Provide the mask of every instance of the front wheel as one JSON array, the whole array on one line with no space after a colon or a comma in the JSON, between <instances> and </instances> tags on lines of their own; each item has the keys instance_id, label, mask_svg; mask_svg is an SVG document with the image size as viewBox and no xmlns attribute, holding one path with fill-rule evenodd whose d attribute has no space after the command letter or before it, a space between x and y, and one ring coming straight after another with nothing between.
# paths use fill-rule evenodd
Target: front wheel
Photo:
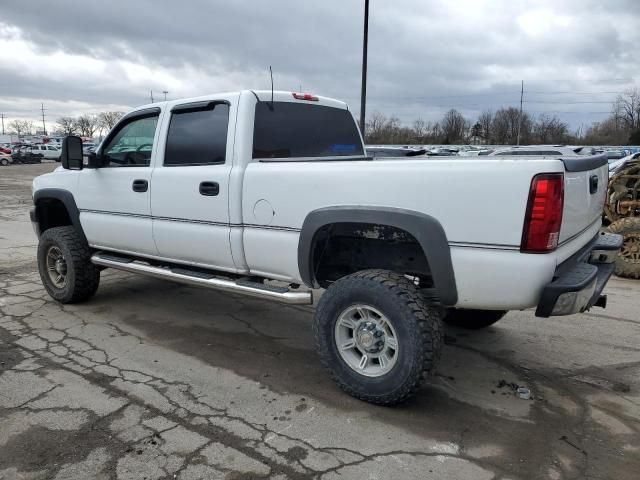
<instances>
[{"instance_id":1,"label":"front wheel","mask_svg":"<svg viewBox=\"0 0 640 480\"><path fill-rule=\"evenodd\" d=\"M317 308L314 323L314 333L318 350L323 364L340 387L349 394L364 401L382 405L391 405L403 402L415 394L424 380L435 372L442 348L441 309L425 302L413 284L402 275L384 270L366 270L343 277L331 285L321 298Z\"/></svg>"},{"instance_id":2,"label":"front wheel","mask_svg":"<svg viewBox=\"0 0 640 480\"><path fill-rule=\"evenodd\" d=\"M100 278L100 272L97 266L90 262L91 252L87 243L72 226L50 228L41 235L37 253L39 273L44 287L52 298L61 303L76 303L90 298L97 290Z\"/></svg>"}]
</instances>

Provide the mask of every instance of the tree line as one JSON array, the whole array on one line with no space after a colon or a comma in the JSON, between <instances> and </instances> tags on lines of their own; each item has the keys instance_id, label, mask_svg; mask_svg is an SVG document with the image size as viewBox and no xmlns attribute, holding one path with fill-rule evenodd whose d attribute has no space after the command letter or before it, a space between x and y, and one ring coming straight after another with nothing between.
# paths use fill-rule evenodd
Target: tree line
<instances>
[{"instance_id":1,"label":"tree line","mask_svg":"<svg viewBox=\"0 0 640 480\"><path fill-rule=\"evenodd\" d=\"M473 144L500 145L516 144L519 138L519 144L636 145L640 144L640 91L636 88L619 95L613 103L611 114L603 122L594 122L583 133L582 129L571 132L567 123L554 115L543 113L535 117L525 110L521 113L519 108L511 107L501 107L496 110L486 109L473 121L457 110L452 108L438 121L415 120L410 126L403 125L396 116L389 117L377 111L371 115L365 126L365 142L369 144Z\"/></svg>"},{"instance_id":2,"label":"tree line","mask_svg":"<svg viewBox=\"0 0 640 480\"><path fill-rule=\"evenodd\" d=\"M118 111L106 111L98 114L85 114L74 117L70 116L59 117L56 122L56 130L61 136L74 135L78 135L91 138L98 132L109 131L124 114ZM35 123L31 120L12 120L8 125L8 133L19 136L26 135L33 135L37 128Z\"/></svg>"},{"instance_id":3,"label":"tree line","mask_svg":"<svg viewBox=\"0 0 640 480\"><path fill-rule=\"evenodd\" d=\"M123 116L123 112L113 111L106 111L96 115L88 114L81 115L77 117L65 116L58 118L56 126L60 134L64 136L73 135L79 135L85 137L93 138L97 132L109 131L118 121Z\"/></svg>"}]
</instances>

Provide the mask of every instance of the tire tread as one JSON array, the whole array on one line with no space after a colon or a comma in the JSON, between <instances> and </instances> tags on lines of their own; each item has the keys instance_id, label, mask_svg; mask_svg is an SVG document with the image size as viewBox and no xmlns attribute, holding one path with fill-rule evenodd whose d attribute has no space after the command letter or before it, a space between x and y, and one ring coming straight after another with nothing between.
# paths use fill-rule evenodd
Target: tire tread
<instances>
[{"instance_id":1,"label":"tire tread","mask_svg":"<svg viewBox=\"0 0 640 480\"><path fill-rule=\"evenodd\" d=\"M91 251L85 239L81 237L73 226L65 226L61 227L54 227L47 230L42 234L45 239L49 239L59 244L65 244L68 248L71 254L71 258L67 258L67 263L71 263L74 270L74 284L72 288L71 294L68 298L56 299L62 303L76 303L84 301L94 295L99 285L100 273L98 267L91 263L90 259L91 255ZM44 284L46 289L51 293L48 281L44 276L48 274L40 269L40 275Z\"/></svg>"},{"instance_id":2,"label":"tire tread","mask_svg":"<svg viewBox=\"0 0 640 480\"><path fill-rule=\"evenodd\" d=\"M381 396L366 394L355 389L337 375L332 366L333 360L327 351L325 342L333 340L322 337L320 330L320 325L318 321L314 321L313 327L317 350L320 354L322 366L329 372L331 377L346 393L359 399L373 404L389 406L404 402L414 395L426 379L434 374L439 361L443 342L443 331L441 320L440 309L428 303L409 280L401 274L385 270L363 270L339 279L341 288L348 288L349 284L365 280L377 283L385 287L391 295L394 295L409 307L417 321L419 338L422 346L419 350L420 355L408 377L408 381L404 382L400 388L390 393ZM322 309L322 298L317 309Z\"/></svg>"}]
</instances>

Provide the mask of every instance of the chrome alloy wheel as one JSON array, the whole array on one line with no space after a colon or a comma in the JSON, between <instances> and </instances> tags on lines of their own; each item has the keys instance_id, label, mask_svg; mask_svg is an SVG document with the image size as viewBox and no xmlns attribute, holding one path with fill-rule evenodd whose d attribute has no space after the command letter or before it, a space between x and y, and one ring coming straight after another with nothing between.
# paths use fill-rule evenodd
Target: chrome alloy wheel
<instances>
[{"instance_id":1,"label":"chrome alloy wheel","mask_svg":"<svg viewBox=\"0 0 640 480\"><path fill-rule=\"evenodd\" d=\"M46 255L46 263L48 276L53 284L56 288L62 288L66 285L67 269L67 263L59 247L54 245L49 248Z\"/></svg>"},{"instance_id":2,"label":"chrome alloy wheel","mask_svg":"<svg viewBox=\"0 0 640 480\"><path fill-rule=\"evenodd\" d=\"M396 363L398 356L398 342L396 333L390 320L378 310L368 305L357 304L349 307L341 313L336 322L334 337L339 354L351 369L358 373L368 377L379 377L389 372Z\"/></svg>"}]
</instances>

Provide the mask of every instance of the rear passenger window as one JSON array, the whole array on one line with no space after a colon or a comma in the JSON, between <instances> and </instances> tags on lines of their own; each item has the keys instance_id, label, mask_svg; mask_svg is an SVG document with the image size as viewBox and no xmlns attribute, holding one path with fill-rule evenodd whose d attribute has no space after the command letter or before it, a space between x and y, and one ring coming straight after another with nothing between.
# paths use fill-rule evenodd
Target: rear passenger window
<instances>
[{"instance_id":1,"label":"rear passenger window","mask_svg":"<svg viewBox=\"0 0 640 480\"><path fill-rule=\"evenodd\" d=\"M177 111L172 113L168 134L165 153L164 166L186 166L220 164L225 164L229 108L228 104L213 104L204 109Z\"/></svg>"}]
</instances>

